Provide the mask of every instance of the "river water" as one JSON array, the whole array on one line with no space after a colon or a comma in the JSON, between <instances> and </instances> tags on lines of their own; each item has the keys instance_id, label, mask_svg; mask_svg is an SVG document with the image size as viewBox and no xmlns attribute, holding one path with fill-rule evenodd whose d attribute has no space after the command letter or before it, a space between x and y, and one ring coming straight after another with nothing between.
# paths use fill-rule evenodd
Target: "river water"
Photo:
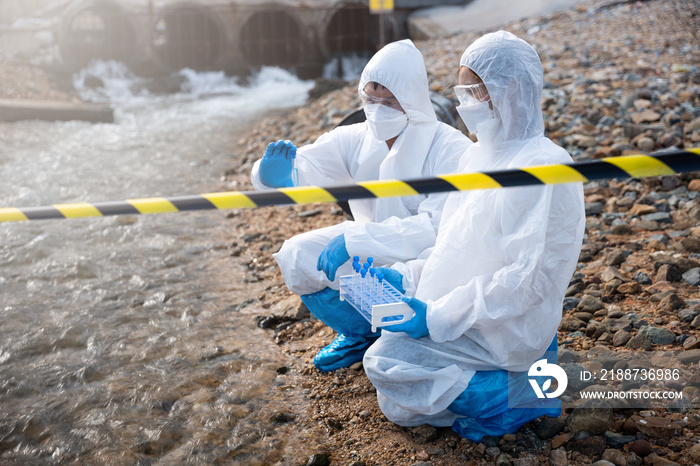
<instances>
[{"instance_id":1,"label":"river water","mask_svg":"<svg viewBox=\"0 0 700 466\"><path fill-rule=\"evenodd\" d=\"M5 464L252 464L274 464L284 447L284 440L270 434L268 413L271 392L275 392L280 355L268 333L255 327L253 318L240 310L240 305L256 295L254 285L242 282L242 270L211 265L227 263L225 211L0 223L0 463ZM181 72L179 92L157 96L118 63L97 63L90 71L75 76L75 85L87 99L112 102L116 118L115 124L28 121L0 125L0 202L3 207L21 207L86 201L90 202L161 196L173 196L236 189L220 179L240 151L235 145L247 128L265 115L304 103L313 82L304 82L280 69L264 69L245 85L220 73ZM84 87L86 74L99 76L106 85L97 90Z\"/></svg>"}]
</instances>

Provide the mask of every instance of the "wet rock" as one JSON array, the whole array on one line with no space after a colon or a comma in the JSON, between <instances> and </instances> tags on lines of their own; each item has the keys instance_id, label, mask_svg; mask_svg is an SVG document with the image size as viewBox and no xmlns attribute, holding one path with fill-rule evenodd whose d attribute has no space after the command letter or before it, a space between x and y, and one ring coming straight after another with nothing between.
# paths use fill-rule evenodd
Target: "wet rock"
<instances>
[{"instance_id":1,"label":"wet rock","mask_svg":"<svg viewBox=\"0 0 700 466\"><path fill-rule=\"evenodd\" d=\"M617 266L623 263L626 259L627 255L624 250L617 248L612 248L606 255L605 260L605 264L611 266Z\"/></svg>"},{"instance_id":2,"label":"wet rock","mask_svg":"<svg viewBox=\"0 0 700 466\"><path fill-rule=\"evenodd\" d=\"M642 272L639 272L634 275L633 280L642 285L650 285L653 283L649 276Z\"/></svg>"},{"instance_id":3,"label":"wet rock","mask_svg":"<svg viewBox=\"0 0 700 466\"><path fill-rule=\"evenodd\" d=\"M638 139L637 138L636 143L637 147L643 152L648 153L652 151L655 147L655 141L652 139L648 137L642 137Z\"/></svg>"},{"instance_id":4,"label":"wet rock","mask_svg":"<svg viewBox=\"0 0 700 466\"><path fill-rule=\"evenodd\" d=\"M564 430L566 423L562 420L558 418L542 417L540 421L535 425L534 431L538 438L542 440L546 440L554 437Z\"/></svg>"},{"instance_id":5,"label":"wet rock","mask_svg":"<svg viewBox=\"0 0 700 466\"><path fill-rule=\"evenodd\" d=\"M682 274L682 279L684 281L692 286L700 286L700 268L694 268Z\"/></svg>"},{"instance_id":6,"label":"wet rock","mask_svg":"<svg viewBox=\"0 0 700 466\"><path fill-rule=\"evenodd\" d=\"M619 318L609 318L604 320L603 322L611 331L616 332L622 330L629 332L633 327L632 320L628 317L624 316Z\"/></svg>"},{"instance_id":7,"label":"wet rock","mask_svg":"<svg viewBox=\"0 0 700 466\"><path fill-rule=\"evenodd\" d=\"M501 453L496 460L496 466L510 466L512 457L509 454L505 453Z\"/></svg>"},{"instance_id":8,"label":"wet rock","mask_svg":"<svg viewBox=\"0 0 700 466\"><path fill-rule=\"evenodd\" d=\"M644 458L649 455L652 451L651 444L647 440L643 439L639 439L631 443L628 448L628 451L634 453L640 457Z\"/></svg>"},{"instance_id":9,"label":"wet rock","mask_svg":"<svg viewBox=\"0 0 700 466\"><path fill-rule=\"evenodd\" d=\"M639 294L642 290L640 283L636 282L631 282L629 283L623 283L619 285L616 289L617 292L626 295Z\"/></svg>"},{"instance_id":10,"label":"wet rock","mask_svg":"<svg viewBox=\"0 0 700 466\"><path fill-rule=\"evenodd\" d=\"M605 461L607 461L616 466L626 466L627 462L624 454L617 450L609 449L604 451L602 458Z\"/></svg>"},{"instance_id":11,"label":"wet rock","mask_svg":"<svg viewBox=\"0 0 700 466\"><path fill-rule=\"evenodd\" d=\"M523 448L527 451L533 453L540 453L542 449L542 442L532 429L524 425L518 432L517 437L517 445Z\"/></svg>"},{"instance_id":12,"label":"wet rock","mask_svg":"<svg viewBox=\"0 0 700 466\"><path fill-rule=\"evenodd\" d=\"M660 282L664 281L671 282L676 282L681 280L682 276L679 270L674 266L669 264L665 264L660 266L655 277L655 282Z\"/></svg>"},{"instance_id":13,"label":"wet rock","mask_svg":"<svg viewBox=\"0 0 700 466\"><path fill-rule=\"evenodd\" d=\"M600 400L589 400L580 407L575 409L567 419L566 424L570 431L575 434L582 431L587 431L597 435L602 434L609 430L612 424L613 411L610 405Z\"/></svg>"},{"instance_id":14,"label":"wet rock","mask_svg":"<svg viewBox=\"0 0 700 466\"><path fill-rule=\"evenodd\" d=\"M687 237L689 238L684 238L680 240L681 249L686 252L691 253L700 253L700 238L692 237Z\"/></svg>"},{"instance_id":15,"label":"wet rock","mask_svg":"<svg viewBox=\"0 0 700 466\"><path fill-rule=\"evenodd\" d=\"M579 353L568 348L560 347L558 351L558 362L561 364L566 364L574 362L574 363L579 361L580 357Z\"/></svg>"},{"instance_id":16,"label":"wet rock","mask_svg":"<svg viewBox=\"0 0 700 466\"><path fill-rule=\"evenodd\" d=\"M677 293L671 293L660 301L658 309L663 313L670 314L674 311L681 308L685 306L685 301L678 297Z\"/></svg>"},{"instance_id":17,"label":"wet rock","mask_svg":"<svg viewBox=\"0 0 700 466\"><path fill-rule=\"evenodd\" d=\"M553 466L568 466L568 462L566 450L563 448L553 449L550 453L550 464Z\"/></svg>"},{"instance_id":18,"label":"wet rock","mask_svg":"<svg viewBox=\"0 0 700 466\"><path fill-rule=\"evenodd\" d=\"M563 317L559 327L559 331L570 332L574 332L577 330L586 326L586 323L582 320L570 317Z\"/></svg>"},{"instance_id":19,"label":"wet rock","mask_svg":"<svg viewBox=\"0 0 700 466\"><path fill-rule=\"evenodd\" d=\"M586 370L583 366L575 363L570 363L566 364L561 364L563 369L567 375L568 381L568 387L575 391L579 391L593 384L595 382L592 380L582 380L581 373Z\"/></svg>"},{"instance_id":20,"label":"wet rock","mask_svg":"<svg viewBox=\"0 0 700 466\"><path fill-rule=\"evenodd\" d=\"M425 444L431 441L436 439L438 436L438 432L436 428L426 424L424 424L411 430L414 440L418 444Z\"/></svg>"},{"instance_id":21,"label":"wet rock","mask_svg":"<svg viewBox=\"0 0 700 466\"><path fill-rule=\"evenodd\" d=\"M626 348L634 350L639 350L650 351L653 345L651 341L648 338L648 337L642 334L637 334L629 340L627 344L626 343Z\"/></svg>"},{"instance_id":22,"label":"wet rock","mask_svg":"<svg viewBox=\"0 0 700 466\"><path fill-rule=\"evenodd\" d=\"M633 230L631 226L626 223L621 223L614 225L611 229L611 233L614 235L629 235L633 234Z\"/></svg>"},{"instance_id":23,"label":"wet rock","mask_svg":"<svg viewBox=\"0 0 700 466\"><path fill-rule=\"evenodd\" d=\"M623 330L618 330L613 336L613 346L617 347L626 345L633 336L628 332Z\"/></svg>"},{"instance_id":24,"label":"wet rock","mask_svg":"<svg viewBox=\"0 0 700 466\"><path fill-rule=\"evenodd\" d=\"M592 203L585 203L585 212L586 216L595 215L599 215L603 210L603 203L599 202L594 202Z\"/></svg>"},{"instance_id":25,"label":"wet rock","mask_svg":"<svg viewBox=\"0 0 700 466\"><path fill-rule=\"evenodd\" d=\"M684 397L682 398L678 398L666 405L666 410L669 412L680 413L684 414L694 410L694 405L688 398Z\"/></svg>"},{"instance_id":26,"label":"wet rock","mask_svg":"<svg viewBox=\"0 0 700 466\"><path fill-rule=\"evenodd\" d=\"M315 454L309 457L306 462L304 466L329 466L331 463L330 459L330 455L323 453L318 453L320 454Z\"/></svg>"},{"instance_id":27,"label":"wet rock","mask_svg":"<svg viewBox=\"0 0 700 466\"><path fill-rule=\"evenodd\" d=\"M700 463L700 443L696 443L696 444L692 446L689 452L689 456L691 460L697 463Z\"/></svg>"},{"instance_id":28,"label":"wet rock","mask_svg":"<svg viewBox=\"0 0 700 466\"><path fill-rule=\"evenodd\" d=\"M647 417L645 418L636 419L637 428L644 434L652 438L671 438L679 434L682 430L680 426L664 418L658 417Z\"/></svg>"},{"instance_id":29,"label":"wet rock","mask_svg":"<svg viewBox=\"0 0 700 466\"><path fill-rule=\"evenodd\" d=\"M584 295L581 300L577 306L577 310L590 313L593 313L598 310L604 308L604 305L601 300L593 296L589 295Z\"/></svg>"},{"instance_id":30,"label":"wet rock","mask_svg":"<svg viewBox=\"0 0 700 466\"><path fill-rule=\"evenodd\" d=\"M682 343L684 350L689 350L696 349L700 348L700 339L694 336L689 336L691 337L686 338Z\"/></svg>"},{"instance_id":31,"label":"wet rock","mask_svg":"<svg viewBox=\"0 0 700 466\"><path fill-rule=\"evenodd\" d=\"M670 213L666 212L657 212L655 213L648 214L641 217L643 221L647 222L668 223L668 224L672 223L672 219Z\"/></svg>"},{"instance_id":32,"label":"wet rock","mask_svg":"<svg viewBox=\"0 0 700 466\"><path fill-rule=\"evenodd\" d=\"M604 436L607 442L608 446L615 449L621 449L627 444L632 442L636 440L636 436L632 435L625 435L613 432L605 432Z\"/></svg>"},{"instance_id":33,"label":"wet rock","mask_svg":"<svg viewBox=\"0 0 700 466\"><path fill-rule=\"evenodd\" d=\"M594 320L589 322L586 328L586 336L594 340L596 340L601 337L604 333L608 332L607 327L603 324Z\"/></svg>"},{"instance_id":34,"label":"wet rock","mask_svg":"<svg viewBox=\"0 0 700 466\"><path fill-rule=\"evenodd\" d=\"M692 321L690 325L694 328L700 328L700 315L697 315Z\"/></svg>"},{"instance_id":35,"label":"wet rock","mask_svg":"<svg viewBox=\"0 0 700 466\"><path fill-rule=\"evenodd\" d=\"M281 412L276 412L278 413L275 413L270 417L270 421L279 424L292 422L295 418L296 417L292 414Z\"/></svg>"},{"instance_id":36,"label":"wet rock","mask_svg":"<svg viewBox=\"0 0 700 466\"><path fill-rule=\"evenodd\" d=\"M691 307L679 310L678 313L678 317L681 322L691 322L696 316L700 314L700 305L696 305Z\"/></svg>"},{"instance_id":37,"label":"wet rock","mask_svg":"<svg viewBox=\"0 0 700 466\"><path fill-rule=\"evenodd\" d=\"M700 362L700 349L693 349L695 350L686 351L682 352L677 355L677 359L684 365L696 364L696 363Z\"/></svg>"},{"instance_id":38,"label":"wet rock","mask_svg":"<svg viewBox=\"0 0 700 466\"><path fill-rule=\"evenodd\" d=\"M527 456L529 457L515 458L513 460L513 466L539 466L539 462L537 458L532 456Z\"/></svg>"},{"instance_id":39,"label":"wet rock","mask_svg":"<svg viewBox=\"0 0 700 466\"><path fill-rule=\"evenodd\" d=\"M629 452L626 459L627 461L627 466L640 466L644 464L644 461L640 456L633 452Z\"/></svg>"},{"instance_id":40,"label":"wet rock","mask_svg":"<svg viewBox=\"0 0 700 466\"><path fill-rule=\"evenodd\" d=\"M642 327L639 331L638 336L643 336L647 338L651 343L659 345L668 345L674 342L676 337L675 333L667 329L662 327L658 327L649 325Z\"/></svg>"},{"instance_id":41,"label":"wet rock","mask_svg":"<svg viewBox=\"0 0 700 466\"><path fill-rule=\"evenodd\" d=\"M587 438L571 441L567 444L567 448L572 451L575 451L592 458L601 456L607 446L605 439L599 436L593 436Z\"/></svg>"}]
</instances>

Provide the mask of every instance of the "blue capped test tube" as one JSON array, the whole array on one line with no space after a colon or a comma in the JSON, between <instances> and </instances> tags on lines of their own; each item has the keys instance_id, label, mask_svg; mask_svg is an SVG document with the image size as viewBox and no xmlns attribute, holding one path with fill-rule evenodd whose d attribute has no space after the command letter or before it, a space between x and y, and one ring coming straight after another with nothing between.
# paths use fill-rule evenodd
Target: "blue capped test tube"
<instances>
[{"instance_id":1,"label":"blue capped test tube","mask_svg":"<svg viewBox=\"0 0 700 466\"><path fill-rule=\"evenodd\" d=\"M300 186L299 185L298 172L298 168L296 154L296 146L292 146L290 150L290 152L292 160L292 170L291 174L292 178L292 183L294 187Z\"/></svg>"}]
</instances>

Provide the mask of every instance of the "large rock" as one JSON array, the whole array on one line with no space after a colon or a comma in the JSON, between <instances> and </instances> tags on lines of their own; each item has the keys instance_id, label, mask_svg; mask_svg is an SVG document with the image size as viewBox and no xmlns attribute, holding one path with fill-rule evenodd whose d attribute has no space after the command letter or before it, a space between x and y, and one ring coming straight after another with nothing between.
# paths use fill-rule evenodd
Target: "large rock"
<instances>
[{"instance_id":1,"label":"large rock","mask_svg":"<svg viewBox=\"0 0 700 466\"><path fill-rule=\"evenodd\" d=\"M677 424L667 419L659 417L648 417L644 418L635 419L637 427L642 433L651 438L662 438L669 439L680 434L682 432L682 428Z\"/></svg>"},{"instance_id":2,"label":"large rock","mask_svg":"<svg viewBox=\"0 0 700 466\"><path fill-rule=\"evenodd\" d=\"M646 337L651 343L659 345L668 345L674 342L676 337L675 333L667 329L662 327L650 326L645 326L640 329L638 334Z\"/></svg>"},{"instance_id":3,"label":"large rock","mask_svg":"<svg viewBox=\"0 0 700 466\"><path fill-rule=\"evenodd\" d=\"M613 411L610 405L601 400L589 400L583 404L583 406L575 409L567 419L566 424L570 431L574 433L582 431L588 431L595 435L601 435L611 428L613 417Z\"/></svg>"}]
</instances>

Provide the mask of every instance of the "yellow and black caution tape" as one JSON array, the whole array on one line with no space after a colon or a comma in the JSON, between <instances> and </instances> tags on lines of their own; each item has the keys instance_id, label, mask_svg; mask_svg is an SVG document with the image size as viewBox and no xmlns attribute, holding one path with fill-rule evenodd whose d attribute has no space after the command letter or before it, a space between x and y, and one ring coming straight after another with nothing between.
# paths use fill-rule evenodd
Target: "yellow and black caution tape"
<instances>
[{"instance_id":1,"label":"yellow and black caution tape","mask_svg":"<svg viewBox=\"0 0 700 466\"><path fill-rule=\"evenodd\" d=\"M677 174L683 172L700 171L700 148L669 151L655 155L634 155L608 158L571 164L544 165L508 170L478 173L448 174L430 178L407 180L390 180L370 181L324 188L315 186L284 188L266 191L226 192L165 198L161 197L108 202L88 203L55 204L51 206L20 208L0 208L0 222L64 218L75 218L130 214L147 214L198 210L248 208L279 205L337 202L363 198L379 198L443 192L580 182L613 178L636 178Z\"/></svg>"}]
</instances>

